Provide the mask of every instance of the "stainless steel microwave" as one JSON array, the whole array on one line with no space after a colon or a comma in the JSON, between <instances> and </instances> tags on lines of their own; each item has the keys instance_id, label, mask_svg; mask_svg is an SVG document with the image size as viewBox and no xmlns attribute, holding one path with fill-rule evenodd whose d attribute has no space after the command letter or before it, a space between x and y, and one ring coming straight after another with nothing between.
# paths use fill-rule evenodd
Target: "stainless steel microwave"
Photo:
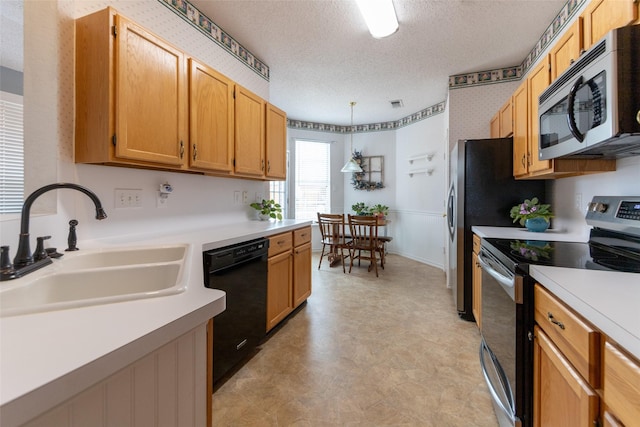
<instances>
[{"instance_id":1,"label":"stainless steel microwave","mask_svg":"<svg viewBox=\"0 0 640 427\"><path fill-rule=\"evenodd\" d=\"M539 97L539 159L543 160L563 157L612 159L640 154L640 25L617 28L611 31L587 51L551 84Z\"/></svg>"}]
</instances>

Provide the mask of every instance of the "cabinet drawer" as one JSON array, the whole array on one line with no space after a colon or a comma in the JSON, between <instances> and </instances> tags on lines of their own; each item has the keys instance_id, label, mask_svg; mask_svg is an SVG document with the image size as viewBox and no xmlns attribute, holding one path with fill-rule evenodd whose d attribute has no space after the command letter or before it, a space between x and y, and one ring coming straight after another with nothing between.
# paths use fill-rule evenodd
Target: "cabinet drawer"
<instances>
[{"instance_id":1,"label":"cabinet drawer","mask_svg":"<svg viewBox=\"0 0 640 427\"><path fill-rule=\"evenodd\" d=\"M474 253L479 254L481 245L481 239L478 235L474 234L473 237L473 244L472 249Z\"/></svg>"},{"instance_id":2,"label":"cabinet drawer","mask_svg":"<svg viewBox=\"0 0 640 427\"><path fill-rule=\"evenodd\" d=\"M632 360L610 343L606 342L604 350L604 400L606 405L610 412L626 426L637 425L638 420L640 420L640 407L637 402L640 402L640 366L636 361Z\"/></svg>"},{"instance_id":3,"label":"cabinet drawer","mask_svg":"<svg viewBox=\"0 0 640 427\"><path fill-rule=\"evenodd\" d=\"M593 388L600 388L600 333L595 330L580 317L562 303L540 285L536 284L534 293L535 307L535 321L553 341L578 372L584 377Z\"/></svg>"},{"instance_id":4,"label":"cabinet drawer","mask_svg":"<svg viewBox=\"0 0 640 427\"><path fill-rule=\"evenodd\" d=\"M293 237L291 232L284 233L275 235L269 237L269 245L268 256L270 257L292 249Z\"/></svg>"},{"instance_id":5,"label":"cabinet drawer","mask_svg":"<svg viewBox=\"0 0 640 427\"><path fill-rule=\"evenodd\" d=\"M309 226L310 227L306 227L299 229L293 231L293 245L297 247L303 244L311 241L311 227Z\"/></svg>"}]
</instances>

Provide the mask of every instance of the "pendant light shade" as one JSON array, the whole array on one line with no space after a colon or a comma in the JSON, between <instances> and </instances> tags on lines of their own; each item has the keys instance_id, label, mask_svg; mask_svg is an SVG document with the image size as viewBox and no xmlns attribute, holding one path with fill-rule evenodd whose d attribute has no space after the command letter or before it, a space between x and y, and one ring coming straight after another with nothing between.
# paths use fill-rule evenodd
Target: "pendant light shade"
<instances>
[{"instance_id":1,"label":"pendant light shade","mask_svg":"<svg viewBox=\"0 0 640 427\"><path fill-rule=\"evenodd\" d=\"M345 164L341 170L341 172L346 173L354 173L363 172L363 170L358 163L354 160L353 155L353 108L357 102L350 102L351 112L351 120L350 151L351 156L349 161Z\"/></svg>"}]
</instances>

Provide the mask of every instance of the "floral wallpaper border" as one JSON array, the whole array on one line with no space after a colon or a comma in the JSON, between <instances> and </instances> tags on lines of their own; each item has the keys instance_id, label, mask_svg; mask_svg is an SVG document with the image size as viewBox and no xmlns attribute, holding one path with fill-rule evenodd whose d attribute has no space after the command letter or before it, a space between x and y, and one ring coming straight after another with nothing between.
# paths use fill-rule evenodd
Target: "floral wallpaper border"
<instances>
[{"instance_id":1,"label":"floral wallpaper border","mask_svg":"<svg viewBox=\"0 0 640 427\"><path fill-rule=\"evenodd\" d=\"M161 3L166 6L217 44L226 50L251 69L266 80L269 81L270 77L270 71L268 66L240 44L237 41L218 26L208 17L201 12L194 6L186 0L157 0Z\"/></svg>"},{"instance_id":2,"label":"floral wallpaper border","mask_svg":"<svg viewBox=\"0 0 640 427\"><path fill-rule=\"evenodd\" d=\"M472 86L497 83L514 80L519 80L529 69L534 64L541 54L548 46L557 34L564 28L567 23L587 0L568 0L556 17L547 28L534 47L520 65L506 68L449 76L449 88L454 89L463 88Z\"/></svg>"},{"instance_id":3,"label":"floral wallpaper border","mask_svg":"<svg viewBox=\"0 0 640 427\"><path fill-rule=\"evenodd\" d=\"M393 130L409 125L428 118L444 112L446 105L446 101L441 102L398 120L388 122L354 125L353 128L349 125L338 125L319 123L304 121L287 119L287 128L300 129L333 133L362 133Z\"/></svg>"}]
</instances>

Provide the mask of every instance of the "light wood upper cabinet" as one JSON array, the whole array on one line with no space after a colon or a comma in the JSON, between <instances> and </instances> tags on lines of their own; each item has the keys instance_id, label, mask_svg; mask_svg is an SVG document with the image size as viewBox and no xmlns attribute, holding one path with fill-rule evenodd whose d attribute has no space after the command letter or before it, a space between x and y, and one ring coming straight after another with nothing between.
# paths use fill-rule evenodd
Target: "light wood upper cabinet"
<instances>
[{"instance_id":1,"label":"light wood upper cabinet","mask_svg":"<svg viewBox=\"0 0 640 427\"><path fill-rule=\"evenodd\" d=\"M500 136L500 112L498 112L491 118L490 125L490 137L493 138L499 138Z\"/></svg>"},{"instance_id":2,"label":"light wood upper cabinet","mask_svg":"<svg viewBox=\"0 0 640 427\"><path fill-rule=\"evenodd\" d=\"M580 17L584 20L584 47L586 50L603 37L609 30L627 25L631 23L637 23L639 17L638 15L640 6L636 0L592 0Z\"/></svg>"},{"instance_id":3,"label":"light wood upper cabinet","mask_svg":"<svg viewBox=\"0 0 640 427\"><path fill-rule=\"evenodd\" d=\"M525 79L516 90L513 95L512 100L514 125L513 130L513 169L515 177L522 177L527 175L528 171L528 161L527 156L528 152L529 130L528 132L529 118L528 83Z\"/></svg>"},{"instance_id":4,"label":"light wood upper cabinet","mask_svg":"<svg viewBox=\"0 0 640 427\"><path fill-rule=\"evenodd\" d=\"M268 102L266 105L266 138L265 142L266 162L266 169L265 174L268 179L281 180L286 180L286 150L287 144L286 140L287 130L287 120L286 113Z\"/></svg>"},{"instance_id":5,"label":"light wood upper cabinet","mask_svg":"<svg viewBox=\"0 0 640 427\"><path fill-rule=\"evenodd\" d=\"M184 162L187 139L187 99L186 60L183 53L146 30L120 15L111 7L76 20L76 129L75 152L76 162L165 166L171 168L181 168Z\"/></svg>"},{"instance_id":6,"label":"light wood upper cabinet","mask_svg":"<svg viewBox=\"0 0 640 427\"><path fill-rule=\"evenodd\" d=\"M234 143L234 82L207 66L193 59L189 59L189 84L190 89L189 104L189 127L190 131L189 146L190 151L189 160L190 168L195 169L231 173L233 169Z\"/></svg>"},{"instance_id":7,"label":"light wood upper cabinet","mask_svg":"<svg viewBox=\"0 0 640 427\"><path fill-rule=\"evenodd\" d=\"M499 111L500 119L500 128L499 137L504 138L513 135L513 122L512 103L510 98L503 106Z\"/></svg>"},{"instance_id":8,"label":"light wood upper cabinet","mask_svg":"<svg viewBox=\"0 0 640 427\"><path fill-rule=\"evenodd\" d=\"M263 99L241 86L236 84L235 89L235 171L237 174L246 175L254 177L263 177L265 173L265 151L264 146L265 136L265 102Z\"/></svg>"},{"instance_id":9,"label":"light wood upper cabinet","mask_svg":"<svg viewBox=\"0 0 640 427\"><path fill-rule=\"evenodd\" d=\"M528 157L528 170L529 174L543 171L547 171L551 169L551 161L547 160L539 160L538 155L539 149L538 138L539 140L538 103L539 95L550 85L549 57L547 56L531 71L528 78L529 116L529 129L527 159Z\"/></svg>"},{"instance_id":10,"label":"light wood upper cabinet","mask_svg":"<svg viewBox=\"0 0 640 427\"><path fill-rule=\"evenodd\" d=\"M551 72L551 81L555 81L557 77L561 74L574 62L579 58L583 46L582 37L582 19L578 18L572 26L568 28L562 36L556 43L550 52Z\"/></svg>"}]
</instances>

